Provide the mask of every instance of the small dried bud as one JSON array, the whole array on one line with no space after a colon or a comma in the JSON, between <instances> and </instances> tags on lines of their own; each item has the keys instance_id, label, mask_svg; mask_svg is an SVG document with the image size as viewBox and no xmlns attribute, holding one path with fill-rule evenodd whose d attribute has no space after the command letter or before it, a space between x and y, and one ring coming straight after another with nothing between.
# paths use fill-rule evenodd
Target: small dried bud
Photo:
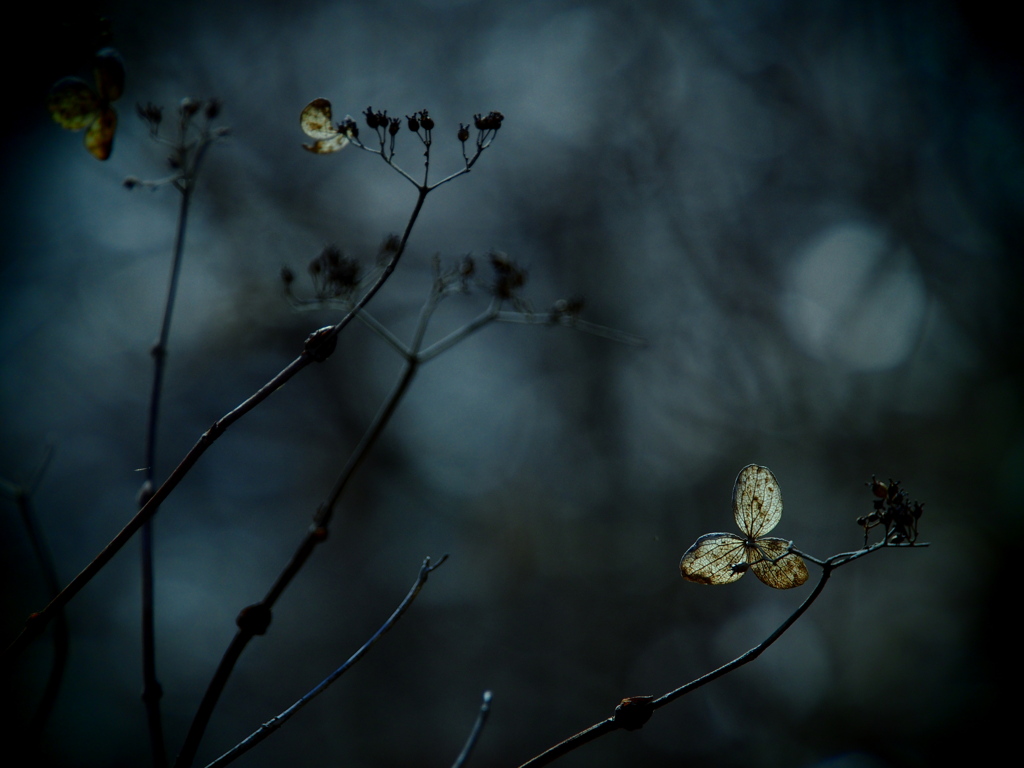
<instances>
[{"instance_id":1,"label":"small dried bud","mask_svg":"<svg viewBox=\"0 0 1024 768\"><path fill-rule=\"evenodd\" d=\"M481 131L497 131L501 126L504 116L499 112L493 111L484 116L478 114L474 115L474 123L476 128Z\"/></svg>"},{"instance_id":2,"label":"small dried bud","mask_svg":"<svg viewBox=\"0 0 1024 768\"><path fill-rule=\"evenodd\" d=\"M208 120L212 120L219 116L222 106L222 102L217 98L211 98L206 104L205 114Z\"/></svg>"},{"instance_id":3,"label":"small dried bud","mask_svg":"<svg viewBox=\"0 0 1024 768\"><path fill-rule=\"evenodd\" d=\"M339 132L351 138L358 138L358 126L352 118L347 116L338 126Z\"/></svg>"},{"instance_id":4,"label":"small dried bud","mask_svg":"<svg viewBox=\"0 0 1024 768\"><path fill-rule=\"evenodd\" d=\"M380 248L380 252L382 255L389 254L393 254L397 252L401 244L401 238L396 234L392 233L387 236L381 244Z\"/></svg>"},{"instance_id":5,"label":"small dried bud","mask_svg":"<svg viewBox=\"0 0 1024 768\"><path fill-rule=\"evenodd\" d=\"M130 177L124 178L123 184L126 188L130 190L141 184L141 180L135 177Z\"/></svg>"},{"instance_id":6,"label":"small dried bud","mask_svg":"<svg viewBox=\"0 0 1024 768\"><path fill-rule=\"evenodd\" d=\"M391 136L395 136L400 130L401 126L401 120L398 118L388 118L388 131Z\"/></svg>"},{"instance_id":7,"label":"small dried bud","mask_svg":"<svg viewBox=\"0 0 1024 768\"><path fill-rule=\"evenodd\" d=\"M381 124L378 118L379 113L375 113L372 109L372 107L368 107L363 113L365 116L368 127L373 130L377 129Z\"/></svg>"},{"instance_id":8,"label":"small dried bud","mask_svg":"<svg viewBox=\"0 0 1024 768\"><path fill-rule=\"evenodd\" d=\"M576 317L581 313L585 305L585 299L581 296L577 295L566 299L560 299L555 302L552 307L551 312L553 316L557 317L561 316Z\"/></svg>"},{"instance_id":9,"label":"small dried bud","mask_svg":"<svg viewBox=\"0 0 1024 768\"><path fill-rule=\"evenodd\" d=\"M337 334L329 335L334 326L325 326L310 334L305 340L302 354L307 355L316 362L323 362L327 360L336 348L337 342Z\"/></svg>"},{"instance_id":10,"label":"small dried bud","mask_svg":"<svg viewBox=\"0 0 1024 768\"><path fill-rule=\"evenodd\" d=\"M493 294L499 299L510 299L525 285L527 278L527 271L511 261L504 253L493 251L488 255L495 274L495 282L492 287Z\"/></svg>"},{"instance_id":11,"label":"small dried bud","mask_svg":"<svg viewBox=\"0 0 1024 768\"><path fill-rule=\"evenodd\" d=\"M287 266L282 266L280 273L280 278L285 287L289 287L294 282L295 276L292 270Z\"/></svg>"},{"instance_id":12,"label":"small dried bud","mask_svg":"<svg viewBox=\"0 0 1024 768\"><path fill-rule=\"evenodd\" d=\"M457 136L459 141L463 143L469 139L470 135L468 128L461 123L460 122Z\"/></svg>"},{"instance_id":13,"label":"small dried bud","mask_svg":"<svg viewBox=\"0 0 1024 768\"><path fill-rule=\"evenodd\" d=\"M254 635L263 635L267 630L271 622L272 616L271 610L263 603L257 603L243 608L236 619L237 626L244 632Z\"/></svg>"},{"instance_id":14,"label":"small dried bud","mask_svg":"<svg viewBox=\"0 0 1024 768\"><path fill-rule=\"evenodd\" d=\"M201 103L186 96L181 102L179 108L182 115L186 117L190 117L195 115L201 107Z\"/></svg>"},{"instance_id":15,"label":"small dried bud","mask_svg":"<svg viewBox=\"0 0 1024 768\"><path fill-rule=\"evenodd\" d=\"M406 116L408 127L410 131L414 132L418 132L420 127L420 122L415 114L412 116Z\"/></svg>"},{"instance_id":16,"label":"small dried bud","mask_svg":"<svg viewBox=\"0 0 1024 768\"><path fill-rule=\"evenodd\" d=\"M654 711L651 705L655 697L648 695L646 696L635 696L623 698L620 703L615 709L614 720L617 725L626 730L637 730L647 723Z\"/></svg>"},{"instance_id":17,"label":"small dried bud","mask_svg":"<svg viewBox=\"0 0 1024 768\"><path fill-rule=\"evenodd\" d=\"M148 102L145 106L138 104L136 106L137 112L140 118L145 122L149 124L151 131L155 131L162 120L162 108L154 105Z\"/></svg>"},{"instance_id":18,"label":"small dried bud","mask_svg":"<svg viewBox=\"0 0 1024 768\"><path fill-rule=\"evenodd\" d=\"M434 128L434 123L433 119L429 116L428 111L425 109L420 111L419 115L421 124L425 130L430 131Z\"/></svg>"}]
</instances>

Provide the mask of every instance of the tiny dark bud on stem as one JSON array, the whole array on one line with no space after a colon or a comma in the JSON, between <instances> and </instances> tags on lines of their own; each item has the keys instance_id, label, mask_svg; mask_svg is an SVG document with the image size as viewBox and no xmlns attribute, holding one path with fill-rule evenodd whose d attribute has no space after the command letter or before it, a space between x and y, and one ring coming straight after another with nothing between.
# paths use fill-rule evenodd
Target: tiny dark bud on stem
<instances>
[{"instance_id":1,"label":"tiny dark bud on stem","mask_svg":"<svg viewBox=\"0 0 1024 768\"><path fill-rule=\"evenodd\" d=\"M254 635L261 635L265 634L271 622L272 614L269 608L262 603L257 603L243 608L236 619L237 626L244 632Z\"/></svg>"},{"instance_id":2,"label":"tiny dark bud on stem","mask_svg":"<svg viewBox=\"0 0 1024 768\"><path fill-rule=\"evenodd\" d=\"M614 721L622 728L630 731L639 729L648 722L654 711L651 706L654 696L647 695L643 696L636 696L623 698L615 710Z\"/></svg>"}]
</instances>

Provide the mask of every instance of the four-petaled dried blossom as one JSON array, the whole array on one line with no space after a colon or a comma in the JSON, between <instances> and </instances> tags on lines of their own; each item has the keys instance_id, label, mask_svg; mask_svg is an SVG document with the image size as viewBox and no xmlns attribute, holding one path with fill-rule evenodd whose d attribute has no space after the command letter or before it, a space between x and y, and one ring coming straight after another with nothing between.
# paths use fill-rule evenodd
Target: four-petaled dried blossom
<instances>
[{"instance_id":1,"label":"four-petaled dried blossom","mask_svg":"<svg viewBox=\"0 0 1024 768\"><path fill-rule=\"evenodd\" d=\"M318 98L310 102L302 111L300 118L300 125L304 133L317 141L311 145L303 144L304 149L317 154L326 154L339 151L347 146L351 138L355 138L354 123L349 116L336 127L332 120L331 104L328 99Z\"/></svg>"},{"instance_id":2,"label":"four-petaled dried blossom","mask_svg":"<svg viewBox=\"0 0 1024 768\"><path fill-rule=\"evenodd\" d=\"M65 129L76 131L87 129L84 142L87 150L99 160L105 160L110 156L117 122L117 114L110 104L122 95L124 88L125 71L122 59L114 48L105 48L96 53L94 67L95 89L78 77L64 77L52 86L47 97L47 106L54 120Z\"/></svg>"},{"instance_id":3,"label":"four-petaled dried blossom","mask_svg":"<svg viewBox=\"0 0 1024 768\"><path fill-rule=\"evenodd\" d=\"M734 518L743 536L727 533L713 533L702 536L686 551L680 562L680 574L688 580L709 585L726 584L737 580L750 568L763 583L780 590L802 585L808 579L808 571L801 557L791 551L792 542L764 536L780 522L782 511L782 497L777 480L768 468L751 464L739 472L733 490Z\"/></svg>"}]
</instances>

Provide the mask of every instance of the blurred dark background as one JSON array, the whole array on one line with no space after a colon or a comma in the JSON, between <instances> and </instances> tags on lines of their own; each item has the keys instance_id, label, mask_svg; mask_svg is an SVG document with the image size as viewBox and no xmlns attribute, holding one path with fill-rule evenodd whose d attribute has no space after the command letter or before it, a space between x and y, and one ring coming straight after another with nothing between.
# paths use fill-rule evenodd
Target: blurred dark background
<instances>
[{"instance_id":1,"label":"blurred dark background","mask_svg":"<svg viewBox=\"0 0 1024 768\"><path fill-rule=\"evenodd\" d=\"M999 694L1009 658L1023 484L1021 262L1024 162L1019 45L993 3L787 2L301 2L46 4L8 28L0 287L0 476L24 483L52 444L56 453L33 500L64 582L78 572L133 514L143 454L146 404L178 202L173 189L125 191L124 176L161 177L165 158L134 114L134 104L220 96L232 137L211 151L195 202L171 344L157 476L163 478L203 431L292 359L310 330L338 319L337 312L296 313L283 297L277 273L289 264L305 288L305 264L329 242L368 262L384 236L405 227L415 190L376 158L353 149L325 158L303 152L297 115L314 96L330 98L339 118L372 107L402 115L427 107L436 118L434 168L455 170L462 159L454 132L476 112L503 111L506 125L472 173L430 195L400 270L372 306L379 319L406 335L431 282L431 262L500 249L530 270L525 296L539 312L559 298L583 294L586 319L646 337L643 350L558 328L492 326L427 366L342 504L331 537L279 604L270 632L250 646L224 696L198 758L207 763L295 700L347 657L384 621L411 585L423 556L452 555L402 622L356 669L239 765L448 766L460 750L484 689L494 690L493 715L471 766L513 766L610 713L622 696L664 693L759 643L809 591L773 592L750 576L729 587L704 588L679 579L678 557L703 532L733 529L729 500L735 473L749 462L773 468L786 500L779 534L820 557L860 546L872 473L897 479L926 506L921 532L930 549L882 552L839 571L812 610L757 662L660 711L642 731L616 733L565 758L563 766L923 766L988 749L1010 723ZM166 503L156 521L159 665L169 741L176 749L243 606L262 598L400 369L400 360L363 326L350 327L330 362L306 371L222 438ZM70 605L71 655L63 692L34 765L139 766L149 762L140 690L138 547L134 542ZM45 90L61 75L88 75L91 53L105 43L119 48L128 72L113 157L100 164L45 114ZM0 517L4 638L49 599L13 505L6 501ZM48 637L26 652L10 689L6 749L15 753L48 669ZM446 304L431 331L438 337L486 305L480 294ZM404 132L397 160L415 173L422 152Z\"/></svg>"}]
</instances>

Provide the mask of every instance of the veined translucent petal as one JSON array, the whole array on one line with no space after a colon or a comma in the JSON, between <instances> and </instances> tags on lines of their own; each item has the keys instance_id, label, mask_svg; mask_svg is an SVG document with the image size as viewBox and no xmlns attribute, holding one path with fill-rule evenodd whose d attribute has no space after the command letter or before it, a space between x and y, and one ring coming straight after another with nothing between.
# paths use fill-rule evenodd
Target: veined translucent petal
<instances>
[{"instance_id":1,"label":"veined translucent petal","mask_svg":"<svg viewBox=\"0 0 1024 768\"><path fill-rule=\"evenodd\" d=\"M751 539L756 539L766 534L777 526L781 519L783 505L779 485L773 473L766 467L750 464L739 472L733 490L733 504L735 521L741 532Z\"/></svg>"},{"instance_id":2,"label":"veined translucent petal","mask_svg":"<svg viewBox=\"0 0 1024 768\"><path fill-rule=\"evenodd\" d=\"M318 154L326 154L336 152L346 147L349 143L348 137L341 133L337 133L330 138L318 140L313 145L305 144L301 145L308 151Z\"/></svg>"},{"instance_id":3,"label":"veined translucent petal","mask_svg":"<svg viewBox=\"0 0 1024 768\"><path fill-rule=\"evenodd\" d=\"M808 570L802 558L794 553L788 552L791 542L775 538L762 538L757 540L753 547L748 547L747 554L751 569L762 582L777 589L787 589L799 586L806 582L809 576Z\"/></svg>"},{"instance_id":4,"label":"veined translucent petal","mask_svg":"<svg viewBox=\"0 0 1024 768\"><path fill-rule=\"evenodd\" d=\"M702 536L684 553L679 565L681 574L685 579L698 583L710 585L726 584L738 580L747 569L747 553L745 539L730 533L711 533Z\"/></svg>"},{"instance_id":5,"label":"veined translucent petal","mask_svg":"<svg viewBox=\"0 0 1024 768\"><path fill-rule=\"evenodd\" d=\"M332 122L332 110L330 101L321 97L310 102L302 111L300 118L300 125L305 134L312 138L322 140L330 139L340 134Z\"/></svg>"}]
</instances>

